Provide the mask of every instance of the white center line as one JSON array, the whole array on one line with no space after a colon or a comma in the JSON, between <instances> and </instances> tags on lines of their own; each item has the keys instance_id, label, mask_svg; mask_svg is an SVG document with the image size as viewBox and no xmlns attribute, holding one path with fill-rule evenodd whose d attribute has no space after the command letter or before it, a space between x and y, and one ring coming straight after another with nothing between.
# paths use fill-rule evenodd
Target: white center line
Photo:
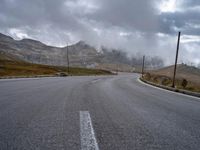
<instances>
[{"instance_id":1,"label":"white center line","mask_svg":"<svg viewBox=\"0 0 200 150\"><path fill-rule=\"evenodd\" d=\"M91 119L90 114L88 111L80 111L80 128L81 144L81 150L99 150L99 148L95 137L94 130L93 128Z\"/></svg>"}]
</instances>

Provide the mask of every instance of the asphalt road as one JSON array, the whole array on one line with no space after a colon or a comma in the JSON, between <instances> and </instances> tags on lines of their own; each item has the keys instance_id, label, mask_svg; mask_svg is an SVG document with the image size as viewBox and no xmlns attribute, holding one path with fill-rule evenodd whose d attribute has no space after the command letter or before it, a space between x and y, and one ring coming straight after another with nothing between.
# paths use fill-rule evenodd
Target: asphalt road
<instances>
[{"instance_id":1,"label":"asphalt road","mask_svg":"<svg viewBox=\"0 0 200 150\"><path fill-rule=\"evenodd\" d=\"M95 145L89 149L110 150L177 150L200 150L200 99L189 97L153 88L137 81L138 75L134 74L122 74L118 76L90 77L43 78L33 79L0 80L0 150L83 150L83 144L89 144L85 141L90 140L89 143Z\"/></svg>"}]
</instances>

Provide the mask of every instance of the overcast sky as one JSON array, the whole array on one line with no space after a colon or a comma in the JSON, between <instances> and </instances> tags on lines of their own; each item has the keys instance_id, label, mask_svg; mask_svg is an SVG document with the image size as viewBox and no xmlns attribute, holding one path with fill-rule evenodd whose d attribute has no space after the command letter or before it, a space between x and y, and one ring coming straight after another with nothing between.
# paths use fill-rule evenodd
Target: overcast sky
<instances>
[{"instance_id":1,"label":"overcast sky","mask_svg":"<svg viewBox=\"0 0 200 150\"><path fill-rule=\"evenodd\" d=\"M196 64L200 63L200 0L0 0L0 32L11 36L16 39L27 38L32 38L43 42L50 45L59 46L65 46L67 43L72 44L82 40L98 48L102 45L111 48L119 48L129 53L129 55L138 53L142 54L160 56L164 59L167 64L172 64L174 61L178 31L182 31L179 62L192 62Z\"/></svg>"}]
</instances>

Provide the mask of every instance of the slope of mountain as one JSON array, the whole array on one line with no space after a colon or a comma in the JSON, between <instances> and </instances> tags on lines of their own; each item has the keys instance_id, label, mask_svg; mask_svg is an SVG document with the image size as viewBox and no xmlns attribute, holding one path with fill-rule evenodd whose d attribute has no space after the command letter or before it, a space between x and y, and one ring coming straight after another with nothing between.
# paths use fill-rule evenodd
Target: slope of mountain
<instances>
[{"instance_id":1,"label":"slope of mountain","mask_svg":"<svg viewBox=\"0 0 200 150\"><path fill-rule=\"evenodd\" d=\"M185 64L181 64L177 65L177 70L176 77L179 79L185 78L186 79L189 81L194 83L200 86L200 69L192 66L189 66ZM152 73L159 75L167 76L172 78L173 76L174 66L169 66L152 72Z\"/></svg>"},{"instance_id":2,"label":"slope of mountain","mask_svg":"<svg viewBox=\"0 0 200 150\"><path fill-rule=\"evenodd\" d=\"M29 63L19 59L12 55L2 52L0 52L0 78L3 77L31 77L40 75L47 76L47 75L54 76L57 74L58 76L62 71L62 74L66 74L67 70L68 71L67 67L53 66L38 64ZM82 68L70 67L69 72L70 70L70 75L111 75L112 73L108 71L99 69L92 69Z\"/></svg>"},{"instance_id":3,"label":"slope of mountain","mask_svg":"<svg viewBox=\"0 0 200 150\"><path fill-rule=\"evenodd\" d=\"M177 70L176 74L175 83L176 88L181 89L182 89L194 92L200 92L200 69L192 66L189 66L185 64L181 64L177 65ZM162 85L171 87L173 83L173 78L174 66L170 66L157 70L149 71L144 75L144 79L151 82Z\"/></svg>"},{"instance_id":4,"label":"slope of mountain","mask_svg":"<svg viewBox=\"0 0 200 150\"><path fill-rule=\"evenodd\" d=\"M11 54L23 60L33 63L45 64L52 65L66 65L67 63L67 48L69 52L70 64L73 66L86 66L97 62L98 60L97 56L100 54L96 51L96 49L86 44L85 42L81 41L76 44L66 47L62 48L50 46L44 44L38 41L30 39L25 39L18 41L8 36L1 34L0 35L0 52Z\"/></svg>"},{"instance_id":5,"label":"slope of mountain","mask_svg":"<svg viewBox=\"0 0 200 150\"><path fill-rule=\"evenodd\" d=\"M97 68L108 69L108 67L103 67L108 65L106 65L106 63L114 67L109 67L110 70L116 70L116 64L120 64L118 69L132 71L130 63L131 64L127 57L125 53L116 50L112 51L106 50L100 53L93 47L87 44L83 41L81 41L73 45L71 45L67 47L60 48L46 45L38 41L30 39L14 40L14 39L10 37L0 33L0 52L3 52L7 54L11 54L17 58L29 62L38 64L42 64L60 66L66 66L67 64L67 52L68 50L70 66L81 67L93 68Z\"/></svg>"},{"instance_id":6,"label":"slope of mountain","mask_svg":"<svg viewBox=\"0 0 200 150\"><path fill-rule=\"evenodd\" d=\"M200 81L200 69L193 66L189 66L185 64L178 64L177 67L177 75L180 76L189 76L193 75L194 76L198 76ZM170 66L163 68L155 71L155 73L158 73L164 75L171 76L173 75L174 67L175 66Z\"/></svg>"},{"instance_id":7,"label":"slope of mountain","mask_svg":"<svg viewBox=\"0 0 200 150\"><path fill-rule=\"evenodd\" d=\"M5 34L0 33L0 41L3 42L8 42L13 40L13 38L9 36L3 35Z\"/></svg>"}]
</instances>

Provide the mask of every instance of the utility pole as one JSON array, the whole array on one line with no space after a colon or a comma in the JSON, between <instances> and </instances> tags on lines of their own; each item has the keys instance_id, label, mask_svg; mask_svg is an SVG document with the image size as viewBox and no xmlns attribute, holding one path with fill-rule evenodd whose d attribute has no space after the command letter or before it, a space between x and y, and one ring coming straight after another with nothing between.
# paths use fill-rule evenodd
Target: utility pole
<instances>
[{"instance_id":1,"label":"utility pole","mask_svg":"<svg viewBox=\"0 0 200 150\"><path fill-rule=\"evenodd\" d=\"M176 73L177 64L178 56L179 49L180 41L181 32L179 32L178 35L177 48L175 62L174 70L173 81L172 86L174 89L175 85Z\"/></svg>"},{"instance_id":2,"label":"utility pole","mask_svg":"<svg viewBox=\"0 0 200 150\"><path fill-rule=\"evenodd\" d=\"M143 57L142 70L142 79L144 74L144 70L145 58L145 54Z\"/></svg>"},{"instance_id":3,"label":"utility pole","mask_svg":"<svg viewBox=\"0 0 200 150\"><path fill-rule=\"evenodd\" d=\"M68 76L70 72L69 67L69 56L68 47L68 43L67 45L67 63L68 67L67 65L68 71Z\"/></svg>"}]
</instances>

